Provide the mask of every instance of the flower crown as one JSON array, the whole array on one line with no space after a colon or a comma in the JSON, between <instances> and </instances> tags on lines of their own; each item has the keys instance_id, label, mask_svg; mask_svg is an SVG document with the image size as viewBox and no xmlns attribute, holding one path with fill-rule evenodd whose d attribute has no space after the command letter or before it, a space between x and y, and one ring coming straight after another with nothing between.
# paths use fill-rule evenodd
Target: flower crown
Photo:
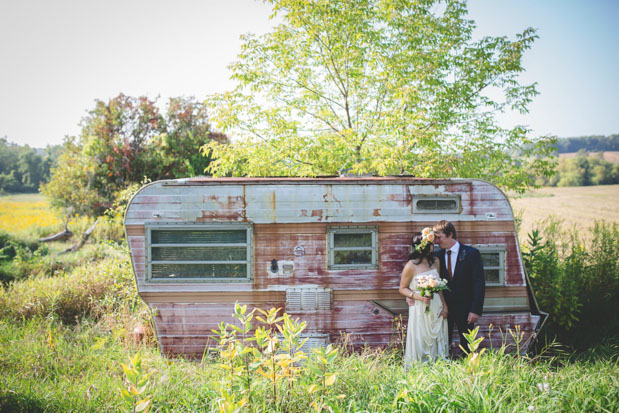
<instances>
[{"instance_id":1,"label":"flower crown","mask_svg":"<svg viewBox=\"0 0 619 413\"><path fill-rule=\"evenodd\" d=\"M421 252L427 248L428 244L433 244L435 237L434 232L431 228L427 227L422 230L422 240L419 244L415 246L415 250L419 252Z\"/></svg>"}]
</instances>

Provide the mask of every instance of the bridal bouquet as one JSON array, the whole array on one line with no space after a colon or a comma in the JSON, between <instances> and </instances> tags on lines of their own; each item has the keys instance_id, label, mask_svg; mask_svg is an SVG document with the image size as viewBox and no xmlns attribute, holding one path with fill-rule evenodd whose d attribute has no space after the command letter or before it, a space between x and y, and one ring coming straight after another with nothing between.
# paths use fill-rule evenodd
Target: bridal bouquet
<instances>
[{"instance_id":1,"label":"bridal bouquet","mask_svg":"<svg viewBox=\"0 0 619 413\"><path fill-rule=\"evenodd\" d=\"M444 290L449 290L447 285L447 281L439 278L434 275L428 275L426 276L422 275L417 278L416 290L417 289L422 297L428 297L433 298L434 293ZM429 303L426 307L425 311L429 313Z\"/></svg>"}]
</instances>

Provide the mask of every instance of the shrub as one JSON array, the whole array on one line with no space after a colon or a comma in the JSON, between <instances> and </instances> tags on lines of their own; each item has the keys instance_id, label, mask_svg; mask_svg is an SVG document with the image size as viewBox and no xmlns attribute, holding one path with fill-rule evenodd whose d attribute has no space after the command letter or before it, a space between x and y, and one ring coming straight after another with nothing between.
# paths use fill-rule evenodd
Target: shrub
<instances>
[{"instance_id":1,"label":"shrub","mask_svg":"<svg viewBox=\"0 0 619 413\"><path fill-rule=\"evenodd\" d=\"M619 331L619 322L616 317L608 317L619 312L619 230L616 224L602 221L595 223L591 230L593 234L589 236L590 241L586 241L584 234L576 228L564 230L561 222L554 217L540 223L540 228L532 231L523 247L523 258L535 294L541 309L549 313L548 328L547 333L563 342L582 348L599 342L603 336L616 336Z\"/></svg>"},{"instance_id":2,"label":"shrub","mask_svg":"<svg viewBox=\"0 0 619 413\"><path fill-rule=\"evenodd\" d=\"M7 283L16 279L24 278L24 272L21 271L20 264L34 256L39 257L47 255L48 251L47 246L41 246L34 240L10 234L4 231L0 231L0 283Z\"/></svg>"},{"instance_id":3,"label":"shrub","mask_svg":"<svg viewBox=\"0 0 619 413\"><path fill-rule=\"evenodd\" d=\"M103 315L116 311L122 308L136 309L141 304L136 292L131 267L127 258L110 257L93 264L86 264L54 277L38 277L15 283L0 289L0 317L18 320L36 317L55 317L66 323L72 323L78 318L88 316L97 319Z\"/></svg>"}]
</instances>

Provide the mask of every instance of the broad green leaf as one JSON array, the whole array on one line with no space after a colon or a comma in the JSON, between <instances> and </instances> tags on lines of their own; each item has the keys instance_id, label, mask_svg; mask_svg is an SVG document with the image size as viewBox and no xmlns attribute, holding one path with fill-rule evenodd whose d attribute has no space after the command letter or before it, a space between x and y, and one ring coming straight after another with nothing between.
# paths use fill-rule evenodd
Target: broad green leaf
<instances>
[{"instance_id":1,"label":"broad green leaf","mask_svg":"<svg viewBox=\"0 0 619 413\"><path fill-rule=\"evenodd\" d=\"M143 400L142 400L136 404L135 409L136 412L148 411L149 407L151 403L151 399L145 399Z\"/></svg>"},{"instance_id":2,"label":"broad green leaf","mask_svg":"<svg viewBox=\"0 0 619 413\"><path fill-rule=\"evenodd\" d=\"M129 403L133 403L134 401L134 396L129 393L126 389L121 388L120 391L122 397L125 401Z\"/></svg>"}]
</instances>

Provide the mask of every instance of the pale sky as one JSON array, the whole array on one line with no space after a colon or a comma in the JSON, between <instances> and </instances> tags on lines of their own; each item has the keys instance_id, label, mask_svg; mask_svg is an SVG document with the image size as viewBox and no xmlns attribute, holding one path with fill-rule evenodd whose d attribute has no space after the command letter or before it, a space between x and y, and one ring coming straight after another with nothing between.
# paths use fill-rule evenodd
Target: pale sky
<instances>
[{"instance_id":1,"label":"pale sky","mask_svg":"<svg viewBox=\"0 0 619 413\"><path fill-rule=\"evenodd\" d=\"M65 135L79 135L79 121L94 105L95 99L106 100L120 93L135 96L160 97L160 104L172 96L195 96L200 99L211 93L232 89L227 65L234 60L240 48L239 35L250 32L260 34L271 30L270 6L255 0L0 0L0 135L10 141L35 147L61 143ZM525 124L534 129L534 135L553 134L562 137L619 134L619 0L470 0L469 17L478 23L477 35L507 35L511 38L529 26L536 28L540 37L525 57L524 64L527 71L521 78L523 84L538 81L540 94L530 106L531 113L525 117L507 116L500 118L504 125Z\"/></svg>"}]
</instances>

